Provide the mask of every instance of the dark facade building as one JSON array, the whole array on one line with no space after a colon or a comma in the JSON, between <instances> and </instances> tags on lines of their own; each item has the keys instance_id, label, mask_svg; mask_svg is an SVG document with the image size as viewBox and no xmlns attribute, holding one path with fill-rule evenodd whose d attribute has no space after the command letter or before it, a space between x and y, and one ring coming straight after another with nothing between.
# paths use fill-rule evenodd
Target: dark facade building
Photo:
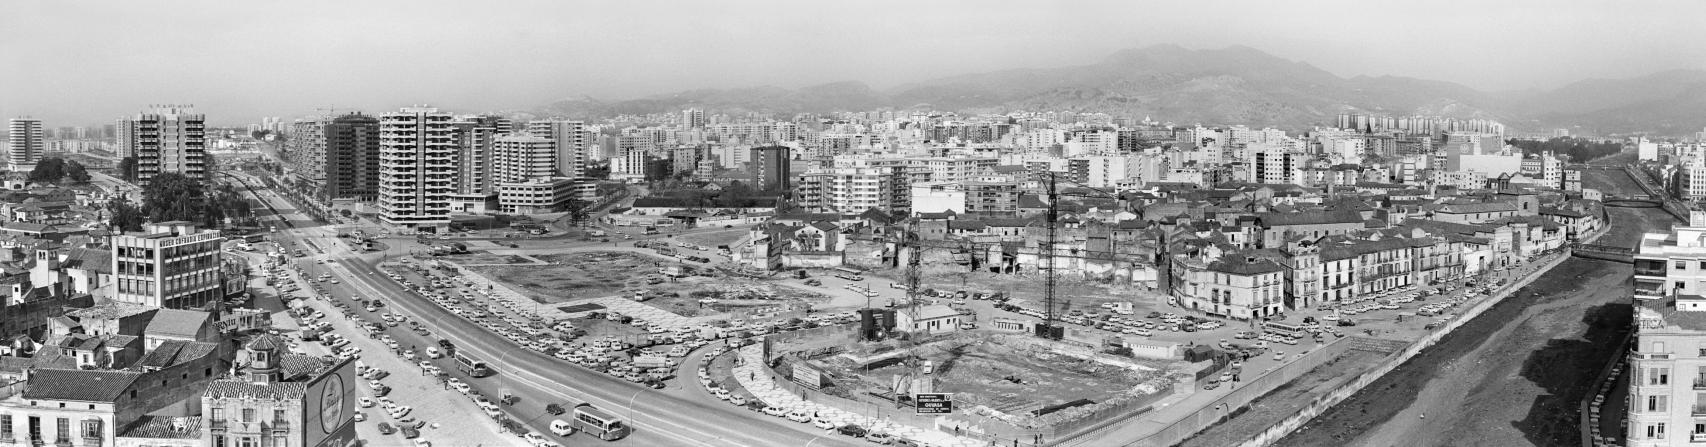
<instances>
[{"instance_id":1,"label":"dark facade building","mask_svg":"<svg viewBox=\"0 0 1706 447\"><path fill-rule=\"evenodd\" d=\"M791 166L791 148L782 146L752 148L751 161L753 168L753 188L758 191L766 192L783 191L790 189Z\"/></svg>"},{"instance_id":2,"label":"dark facade building","mask_svg":"<svg viewBox=\"0 0 1706 447\"><path fill-rule=\"evenodd\" d=\"M326 177L324 197L330 199L353 199L365 202L376 201L379 176L379 134L377 117L359 114L351 114L334 119L325 130L326 145Z\"/></svg>"}]
</instances>

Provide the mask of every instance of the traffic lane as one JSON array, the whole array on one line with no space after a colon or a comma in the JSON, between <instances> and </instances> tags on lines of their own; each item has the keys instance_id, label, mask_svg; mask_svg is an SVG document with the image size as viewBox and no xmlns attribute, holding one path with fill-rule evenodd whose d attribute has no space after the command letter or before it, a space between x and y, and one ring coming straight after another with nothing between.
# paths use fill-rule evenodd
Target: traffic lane
<instances>
[{"instance_id":1,"label":"traffic lane","mask_svg":"<svg viewBox=\"0 0 1706 447\"><path fill-rule=\"evenodd\" d=\"M424 348L437 346L437 335L434 320L422 319L409 311L387 307L374 312L356 311L357 315L376 315L382 312L400 313L427 326L428 335L421 335L409 329L407 322L394 327L388 326L384 333L390 336L406 349L415 349L420 359L427 360L445 372L447 377L455 377L468 384L473 391L497 401L507 393L522 397L516 404L502 407L509 416L534 431L567 445L574 445L575 438L557 436L549 430L551 421L563 418L567 415L550 415L545 408L550 403L562 404L563 408L571 408L580 402L555 397L566 397L545 387L530 382L480 379L474 379L459 371L453 359L448 356L438 359L425 358ZM640 445L667 445L670 441L657 431L636 431L629 438ZM430 379L434 385L445 392L471 402L468 396L450 389L444 381ZM359 296L348 281L337 286L339 296ZM502 433L495 421L485 418L475 418L492 425L493 440L513 435ZM425 375L416 363L403 370L420 375ZM484 415L470 404L468 410L457 415ZM339 299L352 303L346 297Z\"/></svg>"},{"instance_id":2,"label":"traffic lane","mask_svg":"<svg viewBox=\"0 0 1706 447\"><path fill-rule=\"evenodd\" d=\"M370 275L355 280L386 296L392 304L416 315L431 315L444 321L438 332L456 343L459 349L466 350L496 366L499 374L509 374L512 379L526 381L536 377L548 383L557 384L577 394L569 395L613 411L627 409L630 404L660 414L634 413L630 423L639 429L674 430L677 437L686 432L694 437L678 437L686 442L703 444L705 439L719 440L714 445L770 445L793 446L804 445L822 436L795 427L791 430L776 430L776 424L751 420L745 411L728 406L692 402L673 395L643 392L644 387L576 366L572 366L537 352L516 347L508 341L427 301L414 299L388 278L375 279ZM601 384L606 386L583 388L571 387L566 384Z\"/></svg>"},{"instance_id":3,"label":"traffic lane","mask_svg":"<svg viewBox=\"0 0 1706 447\"><path fill-rule=\"evenodd\" d=\"M344 319L335 307L322 300L310 300L309 306L327 314L326 319L331 322L335 332L349 339L351 343L362 349L361 360L364 365L387 371L391 375L379 381L393 388L390 397L399 404L413 407L411 415L430 424L437 423L442 428L454 428L447 432L431 429L423 430L423 435L441 443L458 444L490 438L499 432L496 422L469 424L461 420L460 415L478 413L479 409L467 401L437 399L431 392L441 387L435 379L424 376L418 366L395 354L377 338L371 338L355 325L357 320ZM380 421L396 423L377 406L363 410L369 415L368 425L375 425ZM373 390L361 386L363 396L373 396ZM311 343L308 347L317 347L319 343Z\"/></svg>"}]
</instances>

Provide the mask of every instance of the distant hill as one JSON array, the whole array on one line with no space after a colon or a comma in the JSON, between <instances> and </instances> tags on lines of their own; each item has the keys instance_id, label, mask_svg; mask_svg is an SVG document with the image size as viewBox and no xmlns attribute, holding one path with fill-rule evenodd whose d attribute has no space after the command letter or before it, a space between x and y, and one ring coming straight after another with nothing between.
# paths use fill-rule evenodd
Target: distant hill
<instances>
[{"instance_id":1,"label":"distant hill","mask_svg":"<svg viewBox=\"0 0 1706 447\"><path fill-rule=\"evenodd\" d=\"M1298 129L1332 122L1337 112L1352 111L1398 115L1418 114L1497 119L1523 131L1575 125L1601 134L1643 131L1664 134L1689 133L1706 126L1706 71L1669 71L1633 79L1583 81L1546 92L1487 93L1454 83L1393 76L1342 78L1305 63L1282 59L1248 47L1192 50L1169 44L1118 51L1096 64L1051 68L1020 69L961 75L910 83L880 92L854 80L794 89L771 87L696 90L610 102L586 98L557 101L538 110L537 114L586 118L628 113L667 113L691 107L740 111L765 111L781 114L875 109L884 107L999 112L1015 110L1100 112L1133 117L1147 116L1182 124L1241 124Z\"/></svg>"}]
</instances>

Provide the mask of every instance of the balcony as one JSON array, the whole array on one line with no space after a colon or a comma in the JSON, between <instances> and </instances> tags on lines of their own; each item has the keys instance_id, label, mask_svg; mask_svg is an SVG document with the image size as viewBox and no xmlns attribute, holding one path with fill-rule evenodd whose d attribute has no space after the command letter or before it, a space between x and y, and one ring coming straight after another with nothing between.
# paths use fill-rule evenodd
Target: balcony
<instances>
[{"instance_id":1,"label":"balcony","mask_svg":"<svg viewBox=\"0 0 1706 447\"><path fill-rule=\"evenodd\" d=\"M87 447L98 447L102 446L102 439L98 437L83 437L80 446Z\"/></svg>"},{"instance_id":2,"label":"balcony","mask_svg":"<svg viewBox=\"0 0 1706 447\"><path fill-rule=\"evenodd\" d=\"M1690 442L1695 442L1697 443L1702 442L1706 442L1706 433L1690 433Z\"/></svg>"},{"instance_id":3,"label":"balcony","mask_svg":"<svg viewBox=\"0 0 1706 447\"><path fill-rule=\"evenodd\" d=\"M1637 268L1633 270L1635 275L1656 276L1662 277L1666 276L1666 270L1662 268L1654 269Z\"/></svg>"},{"instance_id":4,"label":"balcony","mask_svg":"<svg viewBox=\"0 0 1706 447\"><path fill-rule=\"evenodd\" d=\"M1691 415L1696 416L1706 416L1706 406L1698 405L1694 405L1691 410Z\"/></svg>"},{"instance_id":5,"label":"balcony","mask_svg":"<svg viewBox=\"0 0 1706 447\"><path fill-rule=\"evenodd\" d=\"M1698 390L1706 390L1706 378L1697 378L1693 380L1692 385L1693 389Z\"/></svg>"},{"instance_id":6,"label":"balcony","mask_svg":"<svg viewBox=\"0 0 1706 447\"><path fill-rule=\"evenodd\" d=\"M275 431L287 431L291 428L291 423L289 420L281 419L276 419L271 421L270 428Z\"/></svg>"}]
</instances>

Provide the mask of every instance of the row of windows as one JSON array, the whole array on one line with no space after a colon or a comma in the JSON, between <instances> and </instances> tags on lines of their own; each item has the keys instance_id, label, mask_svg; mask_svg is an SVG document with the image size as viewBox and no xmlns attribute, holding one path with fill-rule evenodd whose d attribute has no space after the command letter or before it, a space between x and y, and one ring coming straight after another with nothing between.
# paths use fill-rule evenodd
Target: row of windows
<instances>
[{"instance_id":1,"label":"row of windows","mask_svg":"<svg viewBox=\"0 0 1706 447\"><path fill-rule=\"evenodd\" d=\"M38 416L26 416L15 422L13 414L0 414L0 438L14 438L16 425L25 425L29 439L47 439L42 431L42 418ZM83 438L103 438L103 421L98 419L85 419L81 425L81 434ZM69 440L68 434L72 434L70 418L60 417L55 420L55 426L58 439ZM66 404L60 403L61 408ZM90 405L92 410L94 405Z\"/></svg>"}]
</instances>

